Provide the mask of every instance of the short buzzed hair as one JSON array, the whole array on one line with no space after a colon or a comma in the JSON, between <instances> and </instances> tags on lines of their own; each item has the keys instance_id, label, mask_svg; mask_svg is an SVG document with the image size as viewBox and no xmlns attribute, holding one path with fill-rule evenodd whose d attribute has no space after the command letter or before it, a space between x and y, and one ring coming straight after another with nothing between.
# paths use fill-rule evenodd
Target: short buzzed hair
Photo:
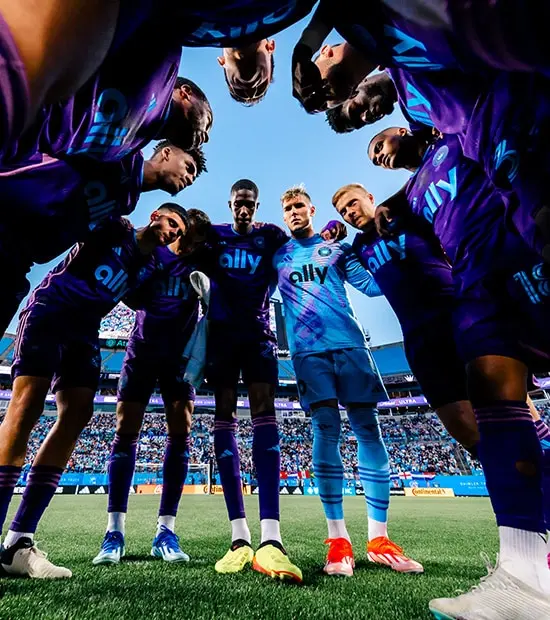
<instances>
[{"instance_id":1,"label":"short buzzed hair","mask_svg":"<svg viewBox=\"0 0 550 620\"><path fill-rule=\"evenodd\" d=\"M189 219L188 215L187 210L178 204L172 202L164 203L157 208L157 211L167 211L175 214L179 216L187 229L189 226Z\"/></svg>"},{"instance_id":2,"label":"short buzzed hair","mask_svg":"<svg viewBox=\"0 0 550 620\"><path fill-rule=\"evenodd\" d=\"M337 107L328 109L326 112L326 121L334 132L341 134L350 133L357 129L351 125L348 117L344 114L342 105Z\"/></svg>"},{"instance_id":3,"label":"short buzzed hair","mask_svg":"<svg viewBox=\"0 0 550 620\"><path fill-rule=\"evenodd\" d=\"M369 193L363 185L358 183L352 183L344 186L338 189L334 194L332 198L332 203L334 208L343 195L349 191L354 190L359 190L367 194Z\"/></svg>"},{"instance_id":4,"label":"short buzzed hair","mask_svg":"<svg viewBox=\"0 0 550 620\"><path fill-rule=\"evenodd\" d=\"M306 189L305 184L299 184L288 189L282 194L281 199L281 203L283 203L294 198L298 196L304 196L311 204L311 198Z\"/></svg>"},{"instance_id":5,"label":"short buzzed hair","mask_svg":"<svg viewBox=\"0 0 550 620\"><path fill-rule=\"evenodd\" d=\"M259 189L257 185L252 181L248 179L241 179L236 181L231 188L230 195L232 196L236 193L241 190L247 190L253 192L253 193L257 202L259 195Z\"/></svg>"}]
</instances>

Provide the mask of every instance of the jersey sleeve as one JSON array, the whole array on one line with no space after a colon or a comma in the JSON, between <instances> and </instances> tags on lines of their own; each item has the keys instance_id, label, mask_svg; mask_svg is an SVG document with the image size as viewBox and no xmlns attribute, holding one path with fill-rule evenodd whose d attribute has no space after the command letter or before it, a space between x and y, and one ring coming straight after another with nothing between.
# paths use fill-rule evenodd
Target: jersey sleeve
<instances>
[{"instance_id":1,"label":"jersey sleeve","mask_svg":"<svg viewBox=\"0 0 550 620\"><path fill-rule=\"evenodd\" d=\"M347 244L342 259L342 266L345 276L345 280L353 287L369 297L377 297L383 295L370 272L362 265L352 247Z\"/></svg>"}]
</instances>

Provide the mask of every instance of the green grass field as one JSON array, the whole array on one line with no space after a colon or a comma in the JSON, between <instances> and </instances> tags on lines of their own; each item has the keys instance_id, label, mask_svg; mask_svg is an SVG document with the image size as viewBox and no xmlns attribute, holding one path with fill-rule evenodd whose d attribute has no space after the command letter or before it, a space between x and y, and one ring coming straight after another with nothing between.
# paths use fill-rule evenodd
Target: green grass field
<instances>
[{"instance_id":1,"label":"green grass field","mask_svg":"<svg viewBox=\"0 0 550 620\"><path fill-rule=\"evenodd\" d=\"M345 508L348 526L354 545L357 567L353 578L333 578L323 575L326 531L319 498L282 497L282 526L285 545L292 558L304 571L303 586L280 584L249 569L239 575L223 576L215 574L213 564L226 551L229 541L229 531L222 497L183 496L177 530L185 549L191 557L189 565L170 565L149 556L159 498L154 496L131 497L127 525L127 557L118 567L93 567L90 561L99 549L105 525L106 497L55 497L38 533L37 540L53 561L73 569L73 579L53 582L0 577L0 616L1 620L68 619L82 620L125 619L247 619L278 620L289 619L428 620L427 602L431 597L450 595L475 583L486 571L480 556L482 549L493 555L497 549L496 531L489 503L486 499L436 499L392 498L390 520L392 538L425 566L425 575L399 575L386 568L367 563L364 544L367 531L363 498L346 498ZM258 542L257 498L246 498L254 544Z\"/></svg>"}]
</instances>

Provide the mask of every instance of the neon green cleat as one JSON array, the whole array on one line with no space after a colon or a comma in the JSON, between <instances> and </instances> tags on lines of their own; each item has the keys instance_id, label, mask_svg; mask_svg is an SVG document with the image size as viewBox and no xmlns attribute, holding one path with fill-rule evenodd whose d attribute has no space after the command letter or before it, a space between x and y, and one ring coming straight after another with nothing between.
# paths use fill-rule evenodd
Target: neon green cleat
<instances>
[{"instance_id":1,"label":"neon green cleat","mask_svg":"<svg viewBox=\"0 0 550 620\"><path fill-rule=\"evenodd\" d=\"M236 573L242 571L246 566L252 562L254 555L252 548L246 541L235 541L224 557L217 561L215 565L216 572L223 574L227 574Z\"/></svg>"},{"instance_id":2,"label":"neon green cleat","mask_svg":"<svg viewBox=\"0 0 550 620\"><path fill-rule=\"evenodd\" d=\"M255 555L253 561L253 569L257 571L268 575L275 579L286 580L302 583L302 572L298 567L291 563L282 545L276 541L270 541L260 546Z\"/></svg>"}]
</instances>

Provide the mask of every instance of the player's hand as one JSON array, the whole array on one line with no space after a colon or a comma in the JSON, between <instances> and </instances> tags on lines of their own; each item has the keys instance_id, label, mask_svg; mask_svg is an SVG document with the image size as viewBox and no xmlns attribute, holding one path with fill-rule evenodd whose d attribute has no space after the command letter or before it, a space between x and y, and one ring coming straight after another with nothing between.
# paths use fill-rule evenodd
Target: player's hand
<instances>
[{"instance_id":1,"label":"player's hand","mask_svg":"<svg viewBox=\"0 0 550 620\"><path fill-rule=\"evenodd\" d=\"M392 217L390 208L381 203L376 209L374 218L377 232L381 236L391 236L395 228L395 221Z\"/></svg>"},{"instance_id":2,"label":"player's hand","mask_svg":"<svg viewBox=\"0 0 550 620\"><path fill-rule=\"evenodd\" d=\"M312 60L313 52L306 44L298 43L294 49L292 59L293 95L302 105L309 114L325 111L327 109L327 105L330 93L330 89L327 82L322 79L320 71Z\"/></svg>"},{"instance_id":3,"label":"player's hand","mask_svg":"<svg viewBox=\"0 0 550 620\"><path fill-rule=\"evenodd\" d=\"M345 224L339 221L335 220L330 220L322 230L320 234L322 238L326 241L341 241L347 237L347 228Z\"/></svg>"}]
</instances>

